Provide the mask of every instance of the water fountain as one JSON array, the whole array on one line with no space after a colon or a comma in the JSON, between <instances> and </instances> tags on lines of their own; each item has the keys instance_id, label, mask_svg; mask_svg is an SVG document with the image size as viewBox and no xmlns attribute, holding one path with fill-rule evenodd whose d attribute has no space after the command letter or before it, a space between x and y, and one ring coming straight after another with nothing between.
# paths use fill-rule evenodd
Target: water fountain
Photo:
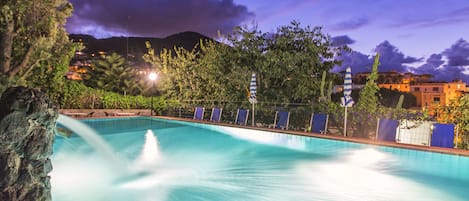
<instances>
[{"instance_id":1,"label":"water fountain","mask_svg":"<svg viewBox=\"0 0 469 201\"><path fill-rule=\"evenodd\" d=\"M124 167L127 167L126 162L119 158L108 144L92 129L83 123L67 116L63 115L59 115L57 122L61 124L75 133L81 137L98 152L100 153L113 164L117 167L123 169L119 171L125 171Z\"/></svg>"},{"instance_id":2,"label":"water fountain","mask_svg":"<svg viewBox=\"0 0 469 201\"><path fill-rule=\"evenodd\" d=\"M145 143L142 150L140 157L136 162L136 163L138 167L142 167L148 169L157 165L157 162L161 157L159 150L159 147L157 139L155 135L152 130L148 130L146 134L145 135Z\"/></svg>"},{"instance_id":3,"label":"water fountain","mask_svg":"<svg viewBox=\"0 0 469 201\"><path fill-rule=\"evenodd\" d=\"M77 120L60 114L57 122L66 127L78 135L106 159L111 163L113 167L118 168L117 173L122 176L118 179L127 178L133 178L137 176L145 175L147 171L153 169L157 164L157 162L161 157L159 150L157 138L150 128L145 135L145 142L139 158L135 161L131 163L125 161L120 157L115 154L115 152L109 144L92 129L85 124Z\"/></svg>"}]
</instances>

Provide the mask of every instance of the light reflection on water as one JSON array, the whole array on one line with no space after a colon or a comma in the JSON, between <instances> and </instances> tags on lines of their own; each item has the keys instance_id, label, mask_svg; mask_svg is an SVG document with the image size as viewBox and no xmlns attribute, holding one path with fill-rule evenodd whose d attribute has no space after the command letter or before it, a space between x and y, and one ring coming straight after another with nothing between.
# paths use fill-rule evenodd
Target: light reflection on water
<instances>
[{"instance_id":1,"label":"light reflection on water","mask_svg":"<svg viewBox=\"0 0 469 201\"><path fill-rule=\"evenodd\" d=\"M467 179L457 180L453 178L466 178L468 173L460 172L458 168L469 168L468 158L460 158L436 156L429 153L411 152L402 153L398 150L326 140L275 134L264 135L249 131L235 129L230 131L224 130L226 135L211 130L184 125L164 127L162 123L152 128L157 137L160 155L153 165L146 165L147 171L143 174L123 176L112 171L115 167L111 165L79 138L61 139L56 142L53 158L54 169L52 175L53 199L57 201L94 200L117 200L135 201L166 200L170 201L189 200L322 200L403 200L465 200L469 195L465 188L469 183ZM103 135L120 156L130 161L141 161L144 144L152 144L145 141L146 127L136 131L134 127L132 131L113 132ZM427 165L439 164L439 160L450 161L451 166L447 166L452 173L431 170ZM414 168L422 166L422 171ZM105 132L106 128L98 128Z\"/></svg>"}]
</instances>

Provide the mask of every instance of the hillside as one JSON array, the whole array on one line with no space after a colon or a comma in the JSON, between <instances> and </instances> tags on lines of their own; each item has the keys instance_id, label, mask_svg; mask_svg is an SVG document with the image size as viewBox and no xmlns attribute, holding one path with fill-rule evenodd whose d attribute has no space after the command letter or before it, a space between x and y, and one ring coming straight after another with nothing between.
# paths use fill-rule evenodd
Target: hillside
<instances>
[{"instance_id":1,"label":"hillside","mask_svg":"<svg viewBox=\"0 0 469 201\"><path fill-rule=\"evenodd\" d=\"M115 52L124 56L128 54L130 60L134 60L137 64L143 62L141 58L147 51L145 44L146 41L150 41L156 52L160 51L164 48L172 50L175 47L182 47L189 50L193 49L201 40L212 40L211 38L195 32L183 32L176 34L163 38L131 37L114 37L101 39L97 39L90 35L76 34L70 34L69 37L72 41L76 42L80 41L84 43L85 49L82 51L89 54L97 54L102 51L108 53Z\"/></svg>"}]
</instances>

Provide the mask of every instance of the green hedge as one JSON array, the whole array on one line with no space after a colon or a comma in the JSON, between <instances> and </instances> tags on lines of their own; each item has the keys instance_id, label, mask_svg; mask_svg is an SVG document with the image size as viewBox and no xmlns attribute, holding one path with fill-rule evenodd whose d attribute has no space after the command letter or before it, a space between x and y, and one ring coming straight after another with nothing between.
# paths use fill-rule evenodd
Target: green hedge
<instances>
[{"instance_id":1,"label":"green hedge","mask_svg":"<svg viewBox=\"0 0 469 201\"><path fill-rule=\"evenodd\" d=\"M156 97L134 96L126 96L119 94L91 88L86 86L79 82L73 81L67 81L63 90L61 100L57 100L62 108L71 109L146 109L151 107L151 100L153 100L153 107L157 111L161 111L169 107L173 107L178 104L175 101L167 100L160 96Z\"/></svg>"}]
</instances>

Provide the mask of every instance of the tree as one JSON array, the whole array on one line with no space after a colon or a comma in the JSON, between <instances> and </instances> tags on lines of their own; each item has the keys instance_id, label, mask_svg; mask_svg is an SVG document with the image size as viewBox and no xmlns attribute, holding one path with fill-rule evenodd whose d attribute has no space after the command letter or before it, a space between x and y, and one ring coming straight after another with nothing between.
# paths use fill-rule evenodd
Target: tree
<instances>
[{"instance_id":1,"label":"tree","mask_svg":"<svg viewBox=\"0 0 469 201\"><path fill-rule=\"evenodd\" d=\"M126 66L126 62L124 58L116 53L112 53L111 55L103 56L102 58L98 59L92 61L92 64L85 77L85 84L91 87L115 92L120 93L124 95L131 94L135 94L142 90L139 85L140 82L136 79L136 74L134 70Z\"/></svg>"},{"instance_id":2,"label":"tree","mask_svg":"<svg viewBox=\"0 0 469 201\"><path fill-rule=\"evenodd\" d=\"M312 28L308 26L304 28L300 27L300 22L292 21L289 25L278 28L276 33L272 37L266 38L267 44L267 49L264 53L266 63L258 69L262 77L260 78L263 91L261 95L265 95L272 98L271 101L280 102L306 102L316 100L320 95L320 85L323 71L328 72L334 65L340 63L333 59L336 52L331 46L330 37L322 33L322 27L316 27Z\"/></svg>"},{"instance_id":3,"label":"tree","mask_svg":"<svg viewBox=\"0 0 469 201\"><path fill-rule=\"evenodd\" d=\"M147 43L148 53L143 56L144 60L152 64L152 70L158 72L160 75L157 88L167 97L179 100L191 100L203 97L203 92L201 88L204 87L201 78L200 80L201 73L197 67L196 58L198 54L195 50L195 48L191 51L185 49L181 47L174 47L174 53L164 48L157 56L148 41Z\"/></svg>"},{"instance_id":4,"label":"tree","mask_svg":"<svg viewBox=\"0 0 469 201\"><path fill-rule=\"evenodd\" d=\"M355 107L352 108L350 116L352 121L352 127L354 130L353 135L360 137L369 137L370 133L375 130L377 114L379 105L378 98L378 94L379 88L376 82L378 76L379 56L378 52L375 56L371 74L367 79L367 81L364 87L360 92L358 101Z\"/></svg>"},{"instance_id":5,"label":"tree","mask_svg":"<svg viewBox=\"0 0 469 201\"><path fill-rule=\"evenodd\" d=\"M456 139L458 142L458 148L469 149L469 95L465 95L457 99L452 101L446 106L439 106L436 111L438 117L438 121L442 123L446 123L453 124L457 125L460 136L459 134L460 139Z\"/></svg>"},{"instance_id":6,"label":"tree","mask_svg":"<svg viewBox=\"0 0 469 201\"><path fill-rule=\"evenodd\" d=\"M331 46L330 37L322 32L321 27L301 27L299 22L293 21L288 25L279 27L275 33L263 33L255 27L251 30L244 28L240 28L236 29L233 35L229 35L227 38L233 49L234 54L233 67L241 68L240 72L246 72L245 81L249 80L250 73L247 72L254 71L258 73L258 97L264 101L289 103L290 102L303 102L316 101L319 96L320 86L323 71L328 72L334 65L340 62L333 59L334 55L339 53L340 48L334 48ZM234 79L240 79L240 77Z\"/></svg>"},{"instance_id":7,"label":"tree","mask_svg":"<svg viewBox=\"0 0 469 201\"><path fill-rule=\"evenodd\" d=\"M38 67L32 69L30 75L21 79L17 80L17 83L24 82L29 86L34 87L39 87L46 90L50 98L59 102L62 97L65 83L65 79L64 75L67 73L70 62L74 55L76 49L80 49L82 45L75 43L69 43L66 33L61 33L65 35L63 35L58 43L63 45L54 46L51 50L56 56L50 58L39 62Z\"/></svg>"},{"instance_id":8,"label":"tree","mask_svg":"<svg viewBox=\"0 0 469 201\"><path fill-rule=\"evenodd\" d=\"M379 104L385 107L396 107L401 96L403 96L404 100L402 104L402 108L408 108L415 107L417 106L416 101L416 97L412 94L408 92L402 92L397 90L393 90L385 88L380 88L378 92L379 96Z\"/></svg>"},{"instance_id":9,"label":"tree","mask_svg":"<svg viewBox=\"0 0 469 201\"><path fill-rule=\"evenodd\" d=\"M235 28L232 34L222 36L224 43L220 43L213 41L201 41L199 50L186 50L176 46L173 51L164 50L158 55L150 48L148 54L144 56L145 60L153 64L162 74L158 85L164 95L181 100L198 100L247 101L246 93L252 72L256 72L258 79L258 100L268 102L305 102L318 100L322 72L328 72L338 61L332 58L341 48L333 48L327 35L323 34L320 27L312 28L308 27L302 28L298 22L294 21L289 25L281 27L273 34L263 33L255 27L249 28L245 26Z\"/></svg>"},{"instance_id":10,"label":"tree","mask_svg":"<svg viewBox=\"0 0 469 201\"><path fill-rule=\"evenodd\" d=\"M355 108L360 111L363 111L368 113L372 115L376 114L376 113L378 109L378 98L377 93L379 90L379 88L376 82L378 75L379 58L379 54L378 52L375 56L371 74L368 76L367 81L363 89L360 91L359 100Z\"/></svg>"},{"instance_id":11,"label":"tree","mask_svg":"<svg viewBox=\"0 0 469 201\"><path fill-rule=\"evenodd\" d=\"M35 0L30 1L24 0L19 1L15 0L2 0L0 6L0 74L3 78L1 80L15 83L18 80L25 80L25 77L31 75L32 69L36 67L43 67L47 68L52 66L46 65L41 65L42 62L55 57L63 56L52 51L55 47L69 44L64 27L66 20L71 14L73 7L67 0L45 0L41 1Z\"/></svg>"}]
</instances>

